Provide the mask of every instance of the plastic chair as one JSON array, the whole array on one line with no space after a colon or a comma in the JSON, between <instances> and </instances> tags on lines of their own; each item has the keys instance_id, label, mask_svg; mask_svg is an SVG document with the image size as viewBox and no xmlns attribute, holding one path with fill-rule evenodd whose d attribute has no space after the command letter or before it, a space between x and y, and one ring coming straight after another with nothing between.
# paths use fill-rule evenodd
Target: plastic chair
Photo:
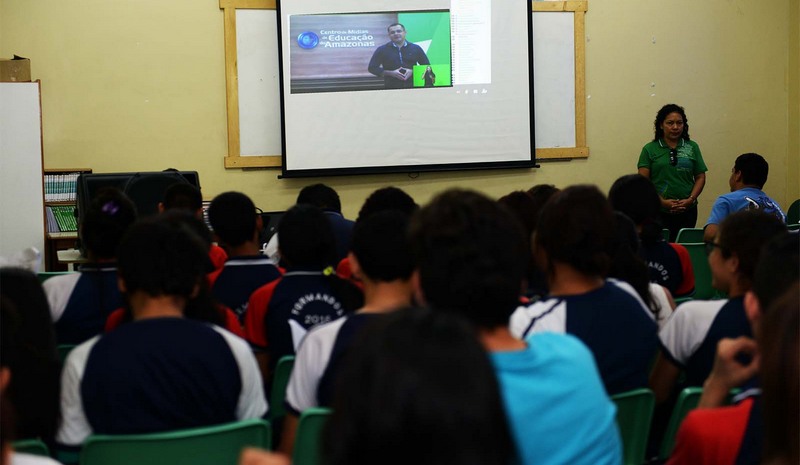
<instances>
[{"instance_id":1,"label":"plastic chair","mask_svg":"<svg viewBox=\"0 0 800 465\"><path fill-rule=\"evenodd\" d=\"M271 388L269 401L270 409L269 417L274 422L276 419L284 417L286 413L284 402L286 390L293 367L295 358L292 354L287 356L281 357L276 366Z\"/></svg>"},{"instance_id":2,"label":"plastic chair","mask_svg":"<svg viewBox=\"0 0 800 465\"><path fill-rule=\"evenodd\" d=\"M320 454L322 431L332 412L331 409L318 407L306 410L301 415L299 420L294 447L292 465L322 465Z\"/></svg>"},{"instance_id":3,"label":"plastic chair","mask_svg":"<svg viewBox=\"0 0 800 465\"><path fill-rule=\"evenodd\" d=\"M800 223L800 199L796 199L790 206L786 213L786 223L791 225Z\"/></svg>"},{"instance_id":4,"label":"plastic chair","mask_svg":"<svg viewBox=\"0 0 800 465\"><path fill-rule=\"evenodd\" d=\"M675 444L675 438L682 421L690 411L696 408L702 395L702 387L687 387L681 391L674 407L662 440L659 457L665 460L670 456Z\"/></svg>"},{"instance_id":5,"label":"plastic chair","mask_svg":"<svg viewBox=\"0 0 800 465\"><path fill-rule=\"evenodd\" d=\"M93 435L88 438L80 453L80 465L214 465L236 463L243 447L252 446L269 449L271 445L271 427L267 421L260 419L252 419L232 423L159 433L128 435Z\"/></svg>"},{"instance_id":6,"label":"plastic chair","mask_svg":"<svg viewBox=\"0 0 800 465\"><path fill-rule=\"evenodd\" d=\"M704 242L704 229L700 228L682 228L678 233L675 242L680 244L691 243L697 243Z\"/></svg>"},{"instance_id":7,"label":"plastic chair","mask_svg":"<svg viewBox=\"0 0 800 465\"><path fill-rule=\"evenodd\" d=\"M74 271L62 271L60 272L38 272L37 275L38 279L40 283L44 283L47 280L53 277L62 275L74 273Z\"/></svg>"},{"instance_id":8,"label":"plastic chair","mask_svg":"<svg viewBox=\"0 0 800 465\"><path fill-rule=\"evenodd\" d=\"M23 440L12 441L12 447L15 451L29 454L49 457L50 454L48 446L40 439L23 439Z\"/></svg>"},{"instance_id":9,"label":"plastic chair","mask_svg":"<svg viewBox=\"0 0 800 465\"><path fill-rule=\"evenodd\" d=\"M695 291L692 297L697 300L711 299L720 298L722 295L711 286L712 277L705 245L704 243L684 243L683 245L688 251L693 268L695 277Z\"/></svg>"},{"instance_id":10,"label":"plastic chair","mask_svg":"<svg viewBox=\"0 0 800 465\"><path fill-rule=\"evenodd\" d=\"M787 224L787 227L789 231L796 231L800 230L800 224Z\"/></svg>"},{"instance_id":11,"label":"plastic chair","mask_svg":"<svg viewBox=\"0 0 800 465\"><path fill-rule=\"evenodd\" d=\"M653 392L649 389L642 388L610 396L617 406L617 421L623 444L623 464L628 465L641 465L644 461L651 422L654 410L655 400Z\"/></svg>"},{"instance_id":12,"label":"plastic chair","mask_svg":"<svg viewBox=\"0 0 800 465\"><path fill-rule=\"evenodd\" d=\"M57 351L59 360L63 366L66 359L69 354L77 345L71 344L61 344L57 346Z\"/></svg>"}]
</instances>

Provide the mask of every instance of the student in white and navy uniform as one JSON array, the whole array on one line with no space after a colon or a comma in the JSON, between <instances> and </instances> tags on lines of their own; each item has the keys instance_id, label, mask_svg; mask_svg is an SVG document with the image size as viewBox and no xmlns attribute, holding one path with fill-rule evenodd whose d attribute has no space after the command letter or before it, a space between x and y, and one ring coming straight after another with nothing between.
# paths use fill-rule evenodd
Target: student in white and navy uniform
<instances>
[{"instance_id":1,"label":"student in white and navy uniform","mask_svg":"<svg viewBox=\"0 0 800 465\"><path fill-rule=\"evenodd\" d=\"M115 260L117 246L126 230L136 219L135 207L131 201L117 189L107 188L98 192L86 212L82 212L80 231L82 243L89 262L81 266L78 273L72 273L48 279L43 285L49 304L56 331L58 344L79 344L102 332L107 316L123 304L122 298L117 286L117 270Z\"/></svg>"},{"instance_id":2,"label":"student in white and navy uniform","mask_svg":"<svg viewBox=\"0 0 800 465\"><path fill-rule=\"evenodd\" d=\"M329 407L333 403L334 391L343 358L364 325L383 314L410 305L412 294L411 275L414 267L407 241L408 213L392 210L375 213L358 220L354 229L352 249L349 255L349 263L352 271L364 286L365 305L355 313L312 329L300 345L286 393L286 406L289 413L284 424L283 444L281 450L288 454L293 448L291 443L300 414L310 408L320 406Z\"/></svg>"},{"instance_id":3,"label":"student in white and navy uniform","mask_svg":"<svg viewBox=\"0 0 800 465\"><path fill-rule=\"evenodd\" d=\"M685 371L686 377L684 386L702 386L711 371L718 343L722 338L752 337L752 331L743 306L744 295L751 287L755 269L763 246L772 238L786 231L784 223L773 215L758 210L736 212L723 220L715 240L707 243L713 286L730 297L726 300L704 301L689 301L679 306L659 334L661 350L654 366L650 383L658 402L666 401L673 393L681 371Z\"/></svg>"},{"instance_id":4,"label":"student in white and navy uniform","mask_svg":"<svg viewBox=\"0 0 800 465\"><path fill-rule=\"evenodd\" d=\"M653 315L633 289L625 283L604 279L610 264L609 250L615 227L615 220L610 206L603 194L593 186L571 186L550 200L542 210L533 246L536 259L548 278L550 296L529 306L518 308L510 317L510 329L513 335L523 339L534 333L549 332L567 333L576 336L592 351L608 395L646 386L649 365L656 350L656 325Z\"/></svg>"},{"instance_id":5,"label":"student in white and navy uniform","mask_svg":"<svg viewBox=\"0 0 800 465\"><path fill-rule=\"evenodd\" d=\"M271 376L278 361L282 356L293 355L308 331L314 326L333 321L360 307L363 299L360 291L351 283L336 276L332 267L336 262L335 241L330 224L321 210L311 205L298 205L288 210L282 217L279 226L281 259L287 265L286 272L281 278L259 288L250 297L245 322L245 337L255 349L267 386L271 385Z\"/></svg>"},{"instance_id":6,"label":"student in white and navy uniform","mask_svg":"<svg viewBox=\"0 0 800 465\"><path fill-rule=\"evenodd\" d=\"M203 287L208 256L200 239L185 225L158 218L133 225L119 247L120 286L132 311L134 320L105 335L96 337L75 348L67 358L62 375L62 422L57 437L59 444L79 447L90 434L129 434L155 432L196 427L261 417L267 412L267 406L256 362L246 342L217 326L184 318L184 312L189 306L213 305Z\"/></svg>"},{"instance_id":7,"label":"student in white and navy uniform","mask_svg":"<svg viewBox=\"0 0 800 465\"><path fill-rule=\"evenodd\" d=\"M243 324L247 310L249 297L258 288L279 278L281 273L274 261L261 254L258 240L259 232L263 228L261 216L257 214L255 205L249 197L239 192L225 192L212 199L208 212L209 221L220 244L226 249L229 258L221 269L209 276L212 284L212 294L219 302L232 310Z\"/></svg>"}]
</instances>

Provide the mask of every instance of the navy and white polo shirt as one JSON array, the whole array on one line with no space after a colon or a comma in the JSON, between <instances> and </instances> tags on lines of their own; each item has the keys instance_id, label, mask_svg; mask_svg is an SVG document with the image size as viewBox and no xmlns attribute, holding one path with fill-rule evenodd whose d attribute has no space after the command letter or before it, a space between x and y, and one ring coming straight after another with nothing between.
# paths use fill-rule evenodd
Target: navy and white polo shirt
<instances>
[{"instance_id":1,"label":"navy and white polo shirt","mask_svg":"<svg viewBox=\"0 0 800 465\"><path fill-rule=\"evenodd\" d=\"M281 274L274 261L264 256L245 256L233 257L226 261L222 269L212 277L213 281L211 291L213 297L233 311L242 323L248 307L248 300L253 292L260 287L279 278Z\"/></svg>"}]
</instances>

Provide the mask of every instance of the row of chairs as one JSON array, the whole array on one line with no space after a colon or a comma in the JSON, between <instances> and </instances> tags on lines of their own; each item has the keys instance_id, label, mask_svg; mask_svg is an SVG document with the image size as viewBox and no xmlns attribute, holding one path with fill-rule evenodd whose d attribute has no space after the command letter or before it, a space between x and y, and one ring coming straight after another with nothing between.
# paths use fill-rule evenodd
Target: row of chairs
<instances>
[{"instance_id":1,"label":"row of chairs","mask_svg":"<svg viewBox=\"0 0 800 465\"><path fill-rule=\"evenodd\" d=\"M617 421L623 444L623 465L640 465L645 463L645 456L655 404L655 398L653 392L649 389L638 389L611 396L617 407ZM671 454L675 444L675 437L682 421L689 412L697 407L702 393L702 387L688 387L681 391L670 418L660 446L659 459L666 460Z\"/></svg>"}]
</instances>

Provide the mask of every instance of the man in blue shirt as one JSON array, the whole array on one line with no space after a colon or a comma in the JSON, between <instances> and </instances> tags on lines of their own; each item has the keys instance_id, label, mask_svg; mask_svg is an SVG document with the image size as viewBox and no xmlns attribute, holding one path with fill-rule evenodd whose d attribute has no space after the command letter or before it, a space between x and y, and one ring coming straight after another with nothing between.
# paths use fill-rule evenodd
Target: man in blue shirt
<instances>
[{"instance_id":1,"label":"man in blue shirt","mask_svg":"<svg viewBox=\"0 0 800 465\"><path fill-rule=\"evenodd\" d=\"M377 48L372 57L368 66L368 71L376 76L384 78L385 88L389 89L408 88L413 87L413 65L429 65L430 61L421 47L405 40L406 34L405 28L402 24L394 23L388 27L389 42Z\"/></svg>"},{"instance_id":2,"label":"man in blue shirt","mask_svg":"<svg viewBox=\"0 0 800 465\"><path fill-rule=\"evenodd\" d=\"M777 203L762 191L768 175L768 163L763 157L755 153L746 153L737 157L729 181L731 192L718 197L713 205L711 213L706 223L704 233L704 240L709 241L713 240L718 230L718 226L724 218L736 211L754 209L761 210L774 215L785 222L785 215Z\"/></svg>"}]
</instances>

